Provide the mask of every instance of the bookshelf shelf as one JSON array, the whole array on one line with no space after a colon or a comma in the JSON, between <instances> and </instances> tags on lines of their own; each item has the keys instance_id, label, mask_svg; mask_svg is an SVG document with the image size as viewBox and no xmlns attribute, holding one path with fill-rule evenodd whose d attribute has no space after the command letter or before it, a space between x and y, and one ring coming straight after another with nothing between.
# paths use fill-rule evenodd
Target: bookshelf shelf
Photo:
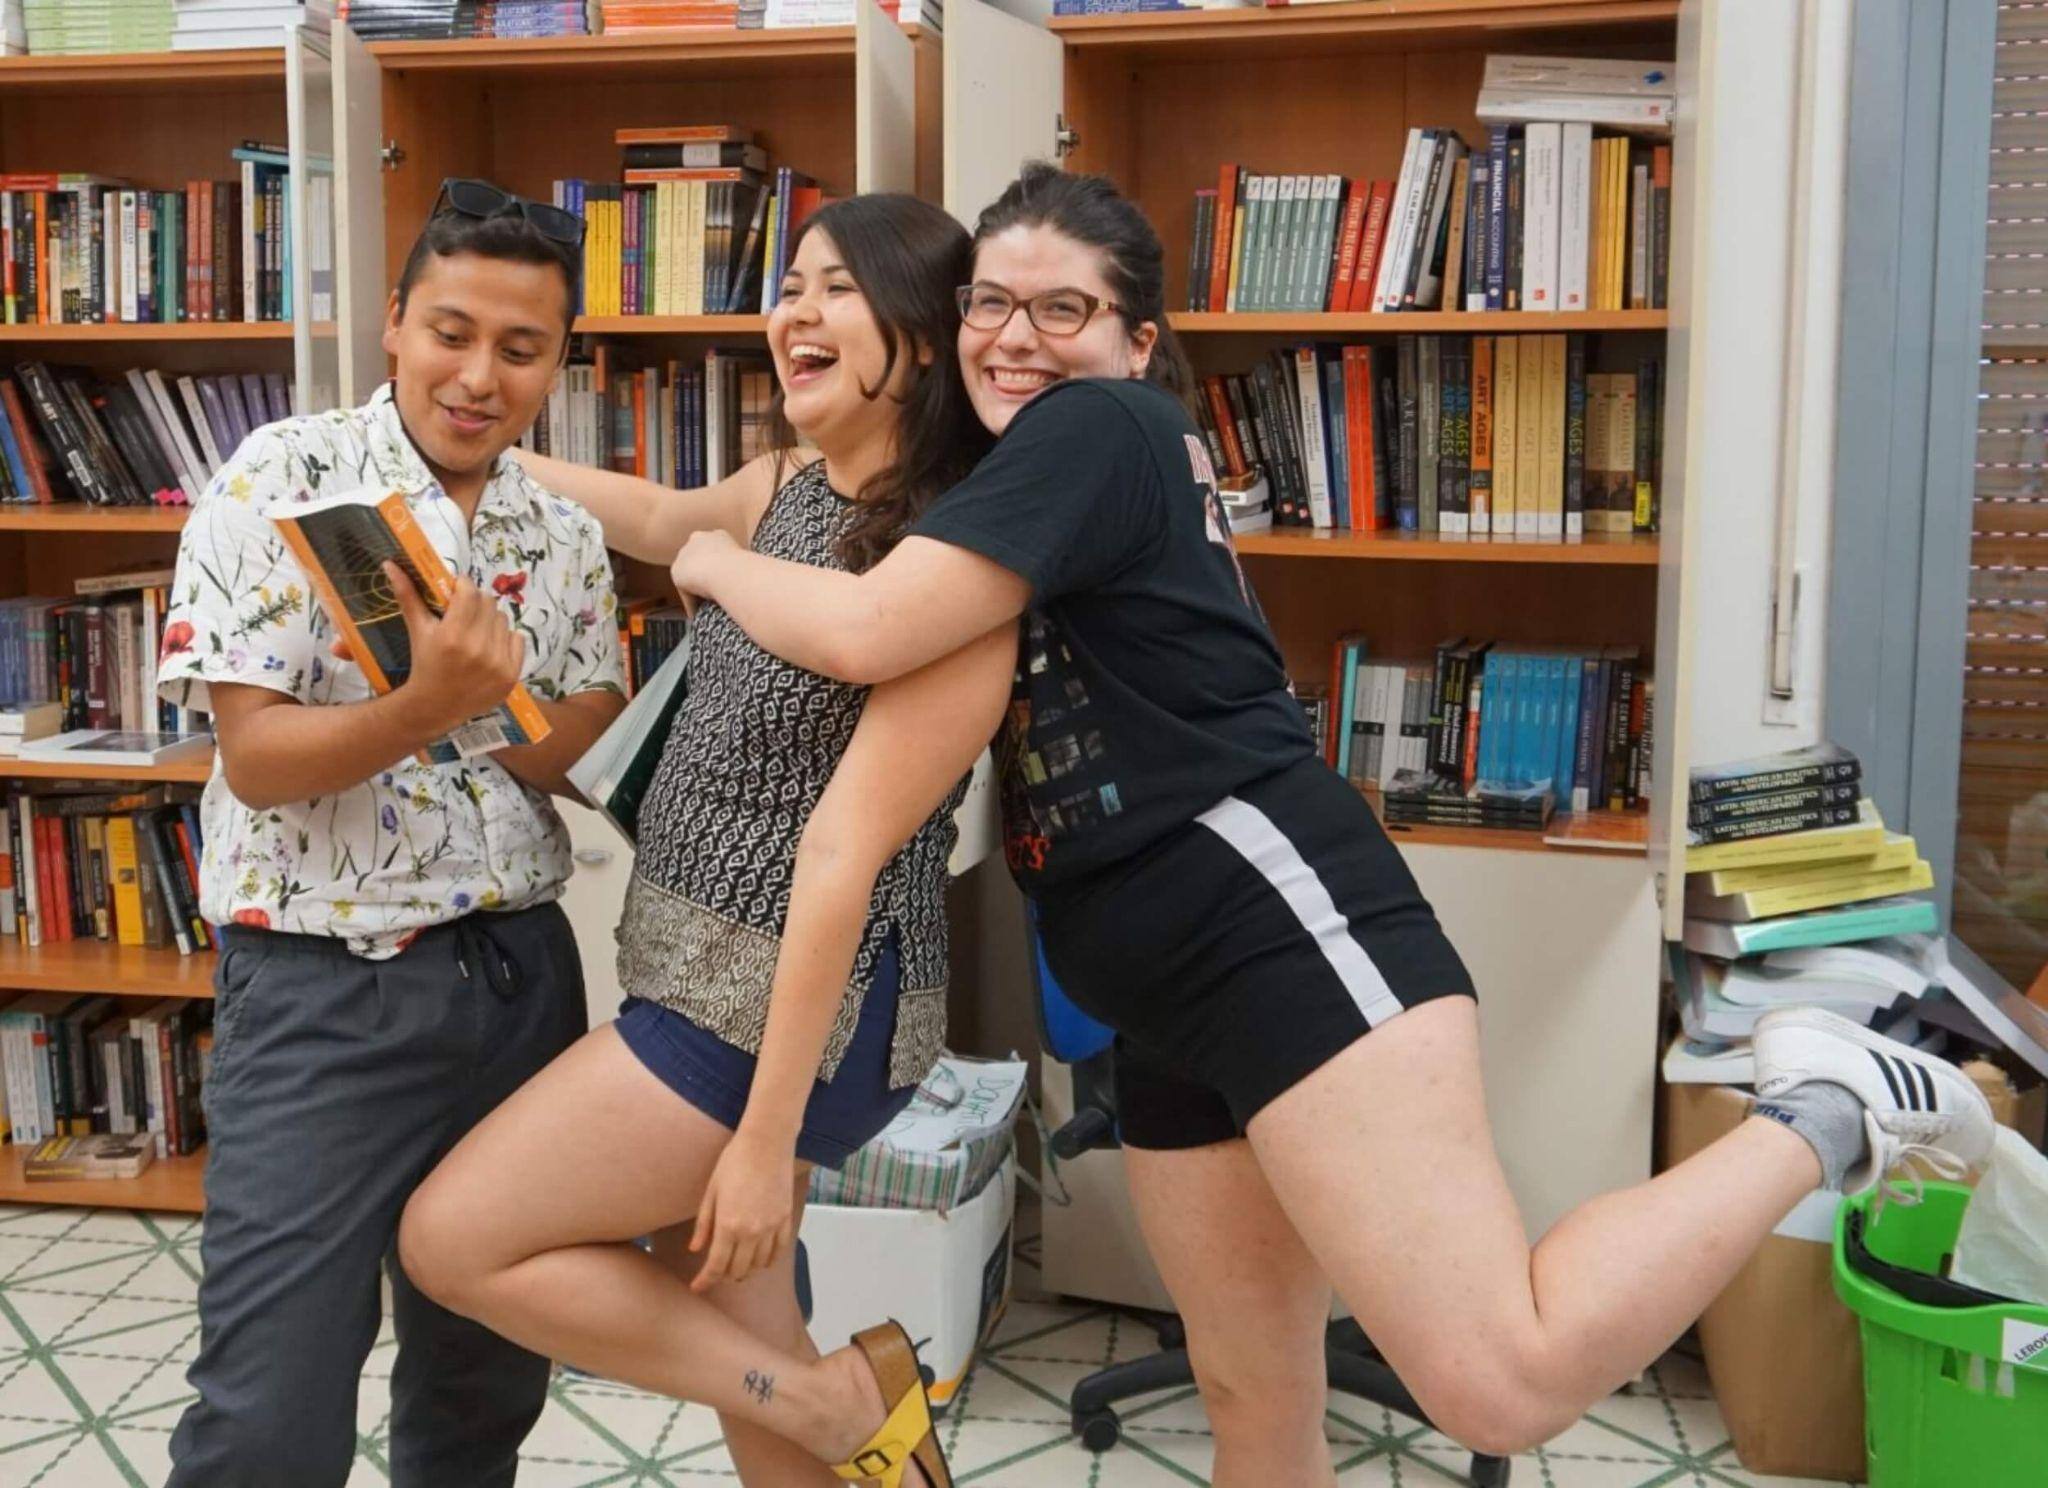
<instances>
[{"instance_id":1,"label":"bookshelf shelf","mask_svg":"<svg viewBox=\"0 0 2048 1488\"><path fill-rule=\"evenodd\" d=\"M181 89L211 89L225 83L261 83L283 88L286 66L282 47L230 50L79 55L35 55L0 57L0 90L11 95L25 90L97 92L114 91L162 92Z\"/></svg>"},{"instance_id":2,"label":"bookshelf shelf","mask_svg":"<svg viewBox=\"0 0 2048 1488\"><path fill-rule=\"evenodd\" d=\"M1539 311L1360 313L1169 312L1168 321L1181 334L1277 334L1300 335L1370 334L1398 335L1455 332L1474 334L1615 331L1662 331L1668 329L1669 311L1660 309L1560 313Z\"/></svg>"},{"instance_id":3,"label":"bookshelf shelf","mask_svg":"<svg viewBox=\"0 0 2048 1488\"><path fill-rule=\"evenodd\" d=\"M99 507L73 502L46 504L0 505L0 532L18 532L34 534L67 533L111 534L116 533L177 533L183 530L190 508L182 506L140 507Z\"/></svg>"},{"instance_id":4,"label":"bookshelf shelf","mask_svg":"<svg viewBox=\"0 0 2048 1488\"><path fill-rule=\"evenodd\" d=\"M204 784L210 779L214 755L210 748L205 753L158 765L105 765L86 769L76 762L62 763L0 756L0 780L18 779L111 782Z\"/></svg>"},{"instance_id":5,"label":"bookshelf shelf","mask_svg":"<svg viewBox=\"0 0 2048 1488\"><path fill-rule=\"evenodd\" d=\"M424 72L520 72L535 76L584 74L601 69L607 76L698 71L726 77L770 70L787 75L793 64L814 63L826 70L852 66L856 55L855 28L845 26L746 30L703 30L612 34L550 38L494 38L370 42L367 49L387 71ZM903 32L915 41L922 28L906 25Z\"/></svg>"},{"instance_id":6,"label":"bookshelf shelf","mask_svg":"<svg viewBox=\"0 0 2048 1488\"><path fill-rule=\"evenodd\" d=\"M665 316L643 315L615 316L578 316L574 328L577 333L613 336L630 335L721 335L754 337L765 333L768 317L758 314L722 314L695 316Z\"/></svg>"},{"instance_id":7,"label":"bookshelf shelf","mask_svg":"<svg viewBox=\"0 0 2048 1488\"><path fill-rule=\"evenodd\" d=\"M294 326L288 322L206 322L166 323L100 323L66 324L33 323L0 325L0 343L98 343L153 342L202 343L259 341L290 343Z\"/></svg>"},{"instance_id":8,"label":"bookshelf shelf","mask_svg":"<svg viewBox=\"0 0 2048 1488\"><path fill-rule=\"evenodd\" d=\"M1596 812L1577 816L1562 813L1542 832L1498 828L1385 824L1388 835L1398 845L1421 845L1551 853L1603 852L1641 855L1648 853L1649 816L1640 812Z\"/></svg>"},{"instance_id":9,"label":"bookshelf shelf","mask_svg":"<svg viewBox=\"0 0 2048 1488\"><path fill-rule=\"evenodd\" d=\"M1234 539L1239 555L1265 557L1482 563L1655 566L1659 558L1659 541L1655 534L1618 535L1598 533L1567 543L1484 537L1454 537L1389 530L1370 531L1286 530L1244 535Z\"/></svg>"},{"instance_id":10,"label":"bookshelf shelf","mask_svg":"<svg viewBox=\"0 0 2048 1488\"><path fill-rule=\"evenodd\" d=\"M0 943L0 989L147 997L212 998L215 955L209 952L186 956L176 950L123 945L95 940L52 941L31 949L12 939Z\"/></svg>"},{"instance_id":11,"label":"bookshelf shelf","mask_svg":"<svg viewBox=\"0 0 2048 1488\"><path fill-rule=\"evenodd\" d=\"M1632 23L1668 30L1679 12L1678 0L1399 0L1355 0L1349 3L1238 9L1053 17L1049 27L1071 49L1103 52L1118 50L1170 51L1189 60L1239 58L1251 52L1280 53L1312 46L1319 52L1340 50L1423 49L1437 44L1468 48L1478 36L1500 50L1540 41L1574 42L1595 31L1604 43L1625 34Z\"/></svg>"},{"instance_id":12,"label":"bookshelf shelf","mask_svg":"<svg viewBox=\"0 0 2048 1488\"><path fill-rule=\"evenodd\" d=\"M203 1211L204 1148L188 1157L158 1158L140 1177L125 1179L31 1183L22 1175L26 1156L32 1148L12 1145L0 1150L0 1202L42 1205L112 1208L197 1214Z\"/></svg>"}]
</instances>

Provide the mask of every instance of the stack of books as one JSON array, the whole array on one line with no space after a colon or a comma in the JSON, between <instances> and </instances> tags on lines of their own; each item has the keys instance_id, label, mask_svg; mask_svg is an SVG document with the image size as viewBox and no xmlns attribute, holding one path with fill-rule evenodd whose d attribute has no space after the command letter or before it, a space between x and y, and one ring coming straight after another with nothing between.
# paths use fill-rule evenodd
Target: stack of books
<instances>
[{"instance_id":1,"label":"stack of books","mask_svg":"<svg viewBox=\"0 0 2048 1488\"><path fill-rule=\"evenodd\" d=\"M97 505L176 505L195 499L252 431L295 413L290 390L280 372L167 377L153 369L132 369L121 377L100 378L89 372L31 361L18 364L10 377L0 377L0 501L46 503L75 500Z\"/></svg>"},{"instance_id":2,"label":"stack of books","mask_svg":"<svg viewBox=\"0 0 2048 1488\"><path fill-rule=\"evenodd\" d=\"M734 472L761 451L767 413L775 391L772 363L763 351L713 349L692 362L674 359L639 368L621 368L614 350L600 342L587 360L571 360L532 428L520 440L521 447L583 464L643 476L685 489L702 488Z\"/></svg>"},{"instance_id":3,"label":"stack of books","mask_svg":"<svg viewBox=\"0 0 2048 1488\"><path fill-rule=\"evenodd\" d=\"M202 1092L212 1047L212 1003L206 1000L169 998L153 1004L109 996L33 993L0 1005L0 1051L9 1139L27 1145L94 1136L143 1138L150 1155L162 1157L195 1153L205 1140ZM50 1169L37 1176L49 1179L133 1176L147 1165L147 1157L97 1151L101 1144L80 1141L36 1156L50 1160ZM65 1172L62 1163L81 1164L97 1155L98 1171Z\"/></svg>"},{"instance_id":4,"label":"stack of books","mask_svg":"<svg viewBox=\"0 0 2048 1488\"><path fill-rule=\"evenodd\" d=\"M174 12L173 50L183 51L277 47L285 43L284 30L309 25L324 27L333 17L330 0L299 0L295 3L279 3L275 0L173 0Z\"/></svg>"},{"instance_id":5,"label":"stack of books","mask_svg":"<svg viewBox=\"0 0 2048 1488\"><path fill-rule=\"evenodd\" d=\"M337 12L363 40L444 39L453 34L458 0L338 0Z\"/></svg>"},{"instance_id":6,"label":"stack of books","mask_svg":"<svg viewBox=\"0 0 2048 1488\"><path fill-rule=\"evenodd\" d=\"M101 54L170 51L173 41L173 16L171 0L25 0L22 7L29 51L35 54Z\"/></svg>"},{"instance_id":7,"label":"stack of books","mask_svg":"<svg viewBox=\"0 0 2048 1488\"><path fill-rule=\"evenodd\" d=\"M1653 533L1661 521L1662 356L1643 355L1630 371L1593 371L1585 337L1561 335L1399 337L1392 346L1310 344L1275 352L1247 373L1205 376L1197 409L1215 467L1228 481L1264 477L1272 491L1274 526L1361 531L1395 529L1447 537L1485 537L1554 542L1598 534Z\"/></svg>"},{"instance_id":8,"label":"stack of books","mask_svg":"<svg viewBox=\"0 0 2048 1488\"><path fill-rule=\"evenodd\" d=\"M1455 638L1438 646L1433 660L1373 658L1368 637L1348 634L1335 643L1329 689L1303 689L1302 698L1327 763L1356 786L1382 792L1390 820L1411 812L1434 821L1542 828L1552 811L1637 811L1649 801L1654 682L1633 646L1548 650Z\"/></svg>"},{"instance_id":9,"label":"stack of books","mask_svg":"<svg viewBox=\"0 0 2048 1488\"><path fill-rule=\"evenodd\" d=\"M736 0L600 0L601 30L608 34L657 30L736 29L740 13Z\"/></svg>"}]
</instances>

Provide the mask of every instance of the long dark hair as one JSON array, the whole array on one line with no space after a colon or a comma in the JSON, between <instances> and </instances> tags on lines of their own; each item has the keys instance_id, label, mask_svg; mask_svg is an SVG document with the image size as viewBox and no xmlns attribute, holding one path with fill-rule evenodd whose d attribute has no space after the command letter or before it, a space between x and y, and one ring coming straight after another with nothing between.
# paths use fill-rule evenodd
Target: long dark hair
<instances>
[{"instance_id":1,"label":"long dark hair","mask_svg":"<svg viewBox=\"0 0 2048 1488\"><path fill-rule=\"evenodd\" d=\"M887 354L879 385L862 391L871 400L882 396L903 357L912 363L910 382L901 397L894 459L853 494L860 502L838 539L838 555L852 571L864 571L886 554L937 496L964 478L993 442L969 402L958 364L956 286L967 281L973 248L965 230L942 209L906 194L880 193L851 197L823 207L805 222L789 248L790 258L811 231L825 232L858 285L880 331ZM799 436L787 419L779 386L766 416L766 447L783 457L798 448ZM931 352L929 364L916 364L923 350Z\"/></svg>"},{"instance_id":2,"label":"long dark hair","mask_svg":"<svg viewBox=\"0 0 2048 1488\"><path fill-rule=\"evenodd\" d=\"M979 216L973 238L974 246L1013 227L1048 227L1101 253L1104 275L1128 330L1150 321L1158 332L1144 376L1190 404L1197 383L1191 366L1166 317L1164 298L1164 251L1158 234L1141 209L1106 176L1068 172L1041 160L1027 164L1017 179Z\"/></svg>"}]
</instances>

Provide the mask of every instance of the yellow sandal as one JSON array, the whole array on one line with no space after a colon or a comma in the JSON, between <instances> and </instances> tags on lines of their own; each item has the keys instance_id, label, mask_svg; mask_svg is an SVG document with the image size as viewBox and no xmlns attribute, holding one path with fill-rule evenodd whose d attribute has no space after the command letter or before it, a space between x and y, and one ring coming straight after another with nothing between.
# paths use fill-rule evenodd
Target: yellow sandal
<instances>
[{"instance_id":1,"label":"yellow sandal","mask_svg":"<svg viewBox=\"0 0 2048 1488\"><path fill-rule=\"evenodd\" d=\"M891 1322L863 1331L851 1340L863 1353L886 1403L893 1402L886 1422L852 1458L831 1468L840 1478L853 1482L875 1481L883 1488L902 1488L908 1466L914 1459L934 1488L953 1488L953 1481L933 1424L926 1387L911 1340L899 1324Z\"/></svg>"}]
</instances>

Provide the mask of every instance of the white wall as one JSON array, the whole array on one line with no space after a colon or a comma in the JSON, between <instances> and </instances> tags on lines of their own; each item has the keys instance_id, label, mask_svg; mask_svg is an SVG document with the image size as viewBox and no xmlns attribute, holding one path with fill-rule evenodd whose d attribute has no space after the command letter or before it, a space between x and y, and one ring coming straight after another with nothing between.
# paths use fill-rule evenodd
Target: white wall
<instances>
[{"instance_id":1,"label":"white wall","mask_svg":"<svg viewBox=\"0 0 2048 1488\"><path fill-rule=\"evenodd\" d=\"M1682 284L1674 296L1673 358L1686 364L1683 452L1684 604L1660 604L1666 676L1675 643L1688 651L1682 728L1689 760L1710 763L1814 741L1819 732L1832 473L1851 0L1693 0L1681 19L1681 73L1697 84L1681 111L1679 151L1696 171L1692 230L1679 232ZM1794 616L1792 698L1782 702L1771 695L1771 593L1781 499L1794 503L1793 549L1801 583ZM1664 598L1672 598L1682 576L1666 571Z\"/></svg>"}]
</instances>

